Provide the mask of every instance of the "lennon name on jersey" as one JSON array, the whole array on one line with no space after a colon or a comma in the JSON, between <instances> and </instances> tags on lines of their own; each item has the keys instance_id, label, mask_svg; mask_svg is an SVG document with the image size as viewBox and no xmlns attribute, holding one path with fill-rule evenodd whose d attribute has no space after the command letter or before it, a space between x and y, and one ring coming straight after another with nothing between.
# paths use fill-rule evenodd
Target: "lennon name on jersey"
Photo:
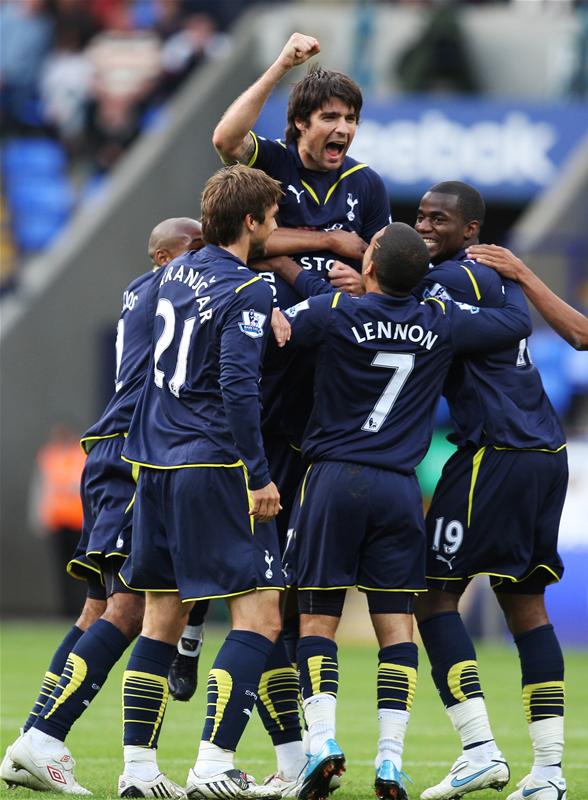
<instances>
[{"instance_id":1,"label":"lennon name on jersey","mask_svg":"<svg viewBox=\"0 0 588 800\"><path fill-rule=\"evenodd\" d=\"M213 311L213 308L206 308L212 300L211 296L203 293L207 291L211 285L216 282L216 277L213 275L206 279L201 275L199 271L191 267L186 269L181 263L179 266L171 266L166 268L160 282L160 287L170 281L176 281L185 284L194 292L195 300L198 306L199 312L199 320L201 324L211 319Z\"/></svg>"},{"instance_id":2,"label":"lennon name on jersey","mask_svg":"<svg viewBox=\"0 0 588 800\"><path fill-rule=\"evenodd\" d=\"M352 326L351 331L358 343L374 340L383 340L402 341L420 345L430 351L437 340L439 335L429 330L425 331L419 324L408 324L394 323L390 321L377 320L364 323L358 328Z\"/></svg>"}]
</instances>

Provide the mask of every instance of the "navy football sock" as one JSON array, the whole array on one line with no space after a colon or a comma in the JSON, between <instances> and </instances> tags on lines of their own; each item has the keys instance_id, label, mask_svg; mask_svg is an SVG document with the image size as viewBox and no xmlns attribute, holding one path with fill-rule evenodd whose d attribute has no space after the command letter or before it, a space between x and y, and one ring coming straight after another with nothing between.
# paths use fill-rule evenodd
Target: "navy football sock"
<instances>
[{"instance_id":1,"label":"navy football sock","mask_svg":"<svg viewBox=\"0 0 588 800\"><path fill-rule=\"evenodd\" d=\"M419 623L419 630L431 664L431 673L440 696L446 708L475 697L484 698L480 685L476 655L473 643L464 625L459 612L447 612L433 616Z\"/></svg>"},{"instance_id":2,"label":"navy football sock","mask_svg":"<svg viewBox=\"0 0 588 800\"><path fill-rule=\"evenodd\" d=\"M189 615L187 625L195 627L203 625L211 601L207 600L196 601Z\"/></svg>"},{"instance_id":3,"label":"navy football sock","mask_svg":"<svg viewBox=\"0 0 588 800\"><path fill-rule=\"evenodd\" d=\"M168 687L167 678L171 664L176 652L176 646L161 641L139 636L133 649L123 677L123 699L124 745L132 745L150 748L156 748L168 698Z\"/></svg>"},{"instance_id":4,"label":"navy football sock","mask_svg":"<svg viewBox=\"0 0 588 800\"><path fill-rule=\"evenodd\" d=\"M284 619L282 635L284 644L288 655L289 662L292 664L297 664L297 647L299 639L299 631L300 619L298 614Z\"/></svg>"},{"instance_id":5,"label":"navy football sock","mask_svg":"<svg viewBox=\"0 0 588 800\"><path fill-rule=\"evenodd\" d=\"M207 714L202 736L202 741L208 741L225 750L235 751L253 709L258 693L260 678L274 645L268 638L254 632L239 630L234 630L229 633L217 655L208 677L207 702Z\"/></svg>"},{"instance_id":6,"label":"navy football sock","mask_svg":"<svg viewBox=\"0 0 588 800\"><path fill-rule=\"evenodd\" d=\"M377 709L391 709L410 712L414 696L416 686L418 663L418 650L417 645L411 642L403 642L383 648L379 651L379 660L377 680Z\"/></svg>"},{"instance_id":7,"label":"navy football sock","mask_svg":"<svg viewBox=\"0 0 588 800\"><path fill-rule=\"evenodd\" d=\"M114 625L103 619L99 619L81 636L69 654L60 678L48 701L36 721L34 727L60 740L64 741L71 728L97 694L110 671L129 644L127 637Z\"/></svg>"},{"instance_id":8,"label":"navy football sock","mask_svg":"<svg viewBox=\"0 0 588 800\"><path fill-rule=\"evenodd\" d=\"M551 717L564 716L564 664L563 655L552 625L547 624L528 631L515 638L515 643L518 648L522 677L523 701L527 722L530 723Z\"/></svg>"},{"instance_id":9,"label":"navy football sock","mask_svg":"<svg viewBox=\"0 0 588 800\"><path fill-rule=\"evenodd\" d=\"M58 682L65 665L67 657L74 646L79 639L83 635L84 631L74 625L67 633L62 641L54 653L44 677L38 697L23 727L25 733L36 721Z\"/></svg>"},{"instance_id":10,"label":"navy football sock","mask_svg":"<svg viewBox=\"0 0 588 800\"><path fill-rule=\"evenodd\" d=\"M333 640L319 636L306 636L300 638L297 649L297 661L299 670L302 698L306 700L313 695L322 694L330 694L336 698L338 689L339 678L337 652L337 645Z\"/></svg>"},{"instance_id":11,"label":"navy football sock","mask_svg":"<svg viewBox=\"0 0 588 800\"><path fill-rule=\"evenodd\" d=\"M295 741L301 741L301 734L299 712L299 684L297 670L291 665L281 634L272 650L260 680L257 707L258 712L266 730L270 736L274 745L280 745Z\"/></svg>"}]
</instances>

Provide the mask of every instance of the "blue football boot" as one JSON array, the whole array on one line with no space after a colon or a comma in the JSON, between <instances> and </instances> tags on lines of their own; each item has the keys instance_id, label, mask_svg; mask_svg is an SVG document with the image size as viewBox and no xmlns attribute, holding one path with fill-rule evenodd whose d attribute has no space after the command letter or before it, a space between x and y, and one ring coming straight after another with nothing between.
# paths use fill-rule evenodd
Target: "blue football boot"
<instances>
[{"instance_id":1,"label":"blue football boot","mask_svg":"<svg viewBox=\"0 0 588 800\"><path fill-rule=\"evenodd\" d=\"M384 760L376 771L376 775L374 787L376 796L383 799L398 800L409 800L404 785L404 779L410 780L404 772L398 770L391 760Z\"/></svg>"},{"instance_id":2,"label":"blue football boot","mask_svg":"<svg viewBox=\"0 0 588 800\"><path fill-rule=\"evenodd\" d=\"M345 757L335 739L328 739L317 754L311 755L303 772L302 786L298 794L299 800L325 800L329 796L331 780L335 776L341 775L345 769Z\"/></svg>"}]
</instances>

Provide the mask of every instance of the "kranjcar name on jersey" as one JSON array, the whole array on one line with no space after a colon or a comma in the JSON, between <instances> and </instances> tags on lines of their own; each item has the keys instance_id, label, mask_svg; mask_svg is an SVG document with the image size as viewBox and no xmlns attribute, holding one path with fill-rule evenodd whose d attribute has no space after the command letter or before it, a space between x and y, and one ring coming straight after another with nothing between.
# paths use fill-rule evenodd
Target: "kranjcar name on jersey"
<instances>
[{"instance_id":1,"label":"kranjcar name on jersey","mask_svg":"<svg viewBox=\"0 0 588 800\"><path fill-rule=\"evenodd\" d=\"M168 265L161 276L156 303L150 369L130 427L123 455L126 460L158 468L245 464L249 472L249 484L252 489L260 488L271 481L261 439L259 386L260 366L267 340L272 301L268 286L235 256L223 248L209 245L201 250L183 254Z\"/></svg>"}]
</instances>

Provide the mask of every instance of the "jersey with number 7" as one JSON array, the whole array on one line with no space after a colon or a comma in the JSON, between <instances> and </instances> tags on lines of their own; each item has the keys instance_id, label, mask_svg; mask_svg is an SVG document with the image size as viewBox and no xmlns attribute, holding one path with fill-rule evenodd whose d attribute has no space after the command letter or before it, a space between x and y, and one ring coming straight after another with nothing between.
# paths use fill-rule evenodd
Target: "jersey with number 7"
<instances>
[{"instance_id":1,"label":"jersey with number 7","mask_svg":"<svg viewBox=\"0 0 588 800\"><path fill-rule=\"evenodd\" d=\"M313 410L304 437L302 452L310 460L333 460L364 464L410 474L426 453L432 435L435 411L454 354L496 349L513 343L529 335L531 325L524 295L514 283L506 282L506 302L501 309L484 309L437 299L421 302L413 296L395 297L386 294L370 293L361 298L353 298L340 293L315 296L288 310L292 325L291 346L318 346Z\"/></svg>"}]
</instances>

